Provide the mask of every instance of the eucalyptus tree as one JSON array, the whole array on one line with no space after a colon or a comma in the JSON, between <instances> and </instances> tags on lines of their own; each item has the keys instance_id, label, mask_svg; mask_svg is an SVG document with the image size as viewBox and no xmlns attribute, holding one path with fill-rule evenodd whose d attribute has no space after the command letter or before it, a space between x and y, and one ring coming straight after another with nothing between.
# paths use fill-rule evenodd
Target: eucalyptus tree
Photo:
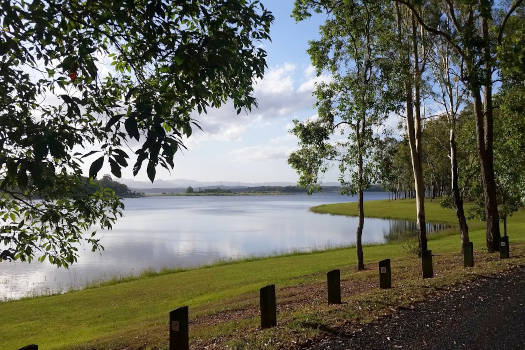
<instances>
[{"instance_id":1,"label":"eucalyptus tree","mask_svg":"<svg viewBox=\"0 0 525 350\"><path fill-rule=\"evenodd\" d=\"M496 57L497 51L509 52L508 46L519 46L520 42L512 42L505 39L508 35L506 27L516 12L523 7L524 0L512 0L512 2L496 3L492 0L469 1L465 0L434 0L430 1L410 0L391 0L395 3L408 9L422 28L446 40L463 64L461 72L461 80L466 86L472 98L476 123L477 143L477 149L481 172L484 197L484 206L486 222L486 242L488 251L497 251L499 247L500 232L496 185L494 170L494 121L493 88L494 82L501 67ZM431 18L425 17L425 12L431 11L435 14Z\"/></svg>"},{"instance_id":2,"label":"eucalyptus tree","mask_svg":"<svg viewBox=\"0 0 525 350\"><path fill-rule=\"evenodd\" d=\"M406 133L410 150L415 190L417 222L419 248L418 252L422 259L422 269L424 278L433 276L431 255L428 250L426 229L425 200L425 188L423 168L422 117L422 107L423 77L428 61L429 49L431 45L427 31L418 24L412 13L395 3L395 11L397 20L395 31L397 36L396 45L398 52L399 75L402 81L405 106L404 110L406 119Z\"/></svg>"},{"instance_id":3,"label":"eucalyptus tree","mask_svg":"<svg viewBox=\"0 0 525 350\"><path fill-rule=\"evenodd\" d=\"M432 200L450 194L450 164L448 142L449 144L449 126L447 118L442 115L426 117L422 134L423 152L422 156L424 168L424 174L427 196Z\"/></svg>"},{"instance_id":4,"label":"eucalyptus tree","mask_svg":"<svg viewBox=\"0 0 525 350\"><path fill-rule=\"evenodd\" d=\"M52 264L66 266L76 261L76 244L85 240L94 250L101 247L95 231L85 234L95 226L110 228L121 212L122 203L112 192L102 189L94 193L83 192L82 165L91 157L95 157L89 169L90 178L95 178L105 162L110 164L112 174L120 178L122 168L130 167L130 154L134 153L133 174L137 174L145 163L148 176L153 182L157 167L172 168L174 155L198 123L191 117L193 112L204 113L209 106L218 107L230 99L239 112L244 108L251 109L256 103L252 93L254 77L263 77L266 53L260 46L260 41L268 39L273 16L257 0L201 1L58 0L40 1L7 0L0 3L0 21L3 29L0 33L0 261L9 259L30 261L38 254L41 261L47 257Z\"/></svg>"},{"instance_id":5,"label":"eucalyptus tree","mask_svg":"<svg viewBox=\"0 0 525 350\"><path fill-rule=\"evenodd\" d=\"M503 36L502 43L498 48L497 58L498 64L501 69L501 87L496 96L495 103L497 107L495 125L495 171L499 205L499 213L504 225L504 236L507 236L507 218L525 204L525 151L525 92L525 5L516 9L516 15L511 17L507 21L507 35Z\"/></svg>"},{"instance_id":6,"label":"eucalyptus tree","mask_svg":"<svg viewBox=\"0 0 525 350\"><path fill-rule=\"evenodd\" d=\"M403 193L403 198L414 198L415 189L414 186L412 161L411 160L411 154L408 140L405 134L404 136L397 144L396 151L392 154L393 160L394 171L397 178L396 185L398 189L398 192ZM397 198L401 198L400 196Z\"/></svg>"},{"instance_id":7,"label":"eucalyptus tree","mask_svg":"<svg viewBox=\"0 0 525 350\"><path fill-rule=\"evenodd\" d=\"M461 83L461 62L454 53L448 42L443 38L437 37L435 41L431 63L430 65L437 88L436 95L436 101L442 108L448 124L449 133L448 154L450 161L451 187L453 203L456 213L463 247L469 242L469 231L464 209L463 196L463 192L460 188L459 181L458 153L456 137L459 121L460 113L468 97L464 87Z\"/></svg>"},{"instance_id":8,"label":"eucalyptus tree","mask_svg":"<svg viewBox=\"0 0 525 350\"><path fill-rule=\"evenodd\" d=\"M496 112L495 131L495 173L500 217L503 222L504 236L507 236L507 218L525 204L525 120L524 116L525 110L525 87L516 88L519 93L503 90L496 97L495 101L499 107Z\"/></svg>"},{"instance_id":9,"label":"eucalyptus tree","mask_svg":"<svg viewBox=\"0 0 525 350\"><path fill-rule=\"evenodd\" d=\"M318 84L316 91L318 114L317 119L304 122L295 121L295 125L292 131L299 139L300 149L290 155L289 162L300 175L300 184L307 186L312 190L318 187L319 175L328 168L327 162L335 161L339 163L340 182L344 193L358 194L359 223L356 232L357 270L364 269L362 238L364 219L363 193L370 185L374 178L372 158L374 127L379 126L395 104L393 89L387 84L391 81L384 77L390 73L390 24L392 20L381 1L370 3L366 1L343 2L339 1L320 1L300 0L295 3L293 15L298 20L304 20L313 12L325 12L329 16L320 29L321 39L310 42L309 54L319 75L326 70L332 78L330 82Z\"/></svg>"},{"instance_id":10,"label":"eucalyptus tree","mask_svg":"<svg viewBox=\"0 0 525 350\"><path fill-rule=\"evenodd\" d=\"M512 85L507 87L505 83L502 88L495 96L494 104L498 107L495 112L494 135L494 156L495 176L499 217L503 221L504 235L507 236L507 219L525 203L525 154L523 150L525 146L525 120L523 116L525 112L525 86ZM460 172L460 181L470 200L474 202L469 211L471 216L475 216L485 219L484 202L482 186L482 180L480 176L479 162L475 162L470 159L476 154L475 143L476 134L474 126L475 122L471 104L467 106L461 114L460 123L458 130L458 149L462 149L462 155L458 158L463 175Z\"/></svg>"},{"instance_id":11,"label":"eucalyptus tree","mask_svg":"<svg viewBox=\"0 0 525 350\"><path fill-rule=\"evenodd\" d=\"M399 191L399 181L400 177L396 169L394 158L397 152L399 141L395 138L388 135L385 137L376 139L373 155L373 160L375 164L376 178L378 182L392 197L392 199L397 199L397 195Z\"/></svg>"}]
</instances>

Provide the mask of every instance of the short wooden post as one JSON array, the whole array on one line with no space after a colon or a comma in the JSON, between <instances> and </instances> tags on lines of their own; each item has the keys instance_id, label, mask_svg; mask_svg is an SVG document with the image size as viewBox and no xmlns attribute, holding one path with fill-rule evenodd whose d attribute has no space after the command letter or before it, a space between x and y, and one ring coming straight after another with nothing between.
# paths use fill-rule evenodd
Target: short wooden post
<instances>
[{"instance_id":1,"label":"short wooden post","mask_svg":"<svg viewBox=\"0 0 525 350\"><path fill-rule=\"evenodd\" d=\"M500 238L500 258L503 259L509 258L509 241L508 236L504 236Z\"/></svg>"},{"instance_id":2,"label":"short wooden post","mask_svg":"<svg viewBox=\"0 0 525 350\"><path fill-rule=\"evenodd\" d=\"M463 244L464 263L464 267L474 267L474 263L473 246L473 242L468 242Z\"/></svg>"},{"instance_id":3,"label":"short wooden post","mask_svg":"<svg viewBox=\"0 0 525 350\"><path fill-rule=\"evenodd\" d=\"M28 345L21 348L18 350L38 350L38 345L32 344L30 345Z\"/></svg>"},{"instance_id":4,"label":"short wooden post","mask_svg":"<svg viewBox=\"0 0 525 350\"><path fill-rule=\"evenodd\" d=\"M340 276L340 270L336 269L328 272L327 275L327 280L328 302L330 304L341 304Z\"/></svg>"},{"instance_id":5,"label":"short wooden post","mask_svg":"<svg viewBox=\"0 0 525 350\"><path fill-rule=\"evenodd\" d=\"M423 251L421 258L422 264L422 270L423 278L433 278L434 274L433 275L432 255L432 251L430 250L425 250L427 251Z\"/></svg>"},{"instance_id":6,"label":"short wooden post","mask_svg":"<svg viewBox=\"0 0 525 350\"><path fill-rule=\"evenodd\" d=\"M386 259L379 262L379 272L380 288L382 289L386 289L391 288L391 266L390 259Z\"/></svg>"},{"instance_id":7,"label":"short wooden post","mask_svg":"<svg viewBox=\"0 0 525 350\"><path fill-rule=\"evenodd\" d=\"M260 289L260 303L261 325L262 329L274 327L277 325L276 302L275 285L269 285Z\"/></svg>"},{"instance_id":8,"label":"short wooden post","mask_svg":"<svg viewBox=\"0 0 525 350\"><path fill-rule=\"evenodd\" d=\"M170 312L169 317L170 322L169 329L169 350L189 350L189 337L188 306L184 306L174 310Z\"/></svg>"}]
</instances>

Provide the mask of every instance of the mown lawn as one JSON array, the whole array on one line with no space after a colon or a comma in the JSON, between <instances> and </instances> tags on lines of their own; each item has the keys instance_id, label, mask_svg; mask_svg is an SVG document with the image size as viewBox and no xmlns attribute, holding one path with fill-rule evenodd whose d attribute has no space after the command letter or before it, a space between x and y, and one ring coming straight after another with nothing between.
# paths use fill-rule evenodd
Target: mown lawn
<instances>
[{"instance_id":1,"label":"mown lawn","mask_svg":"<svg viewBox=\"0 0 525 350\"><path fill-rule=\"evenodd\" d=\"M305 306L303 311L283 311L280 315L288 320L280 329L257 332L257 315L251 312L256 309L258 289L267 284L275 284L280 291L312 285L321 288L327 270L340 267L346 282L370 280L374 284L377 276L372 264L384 258L392 258L394 269L404 267L407 272L404 288L419 290L422 282L417 278L418 262L400 242L391 244L366 246L364 250L365 261L372 266L369 271L354 273L355 253L354 248L343 248L305 254L298 254L228 263L186 271L150 276L59 295L40 297L0 303L0 349L14 349L34 342L44 349L110 349L167 348L167 317L170 310L183 305L190 305L191 320L196 323L191 329L191 342L208 342L219 336L218 349L228 343L237 348L254 348L262 333L266 338L294 334L289 340L318 334L296 320L315 318L316 311ZM441 277L425 283L455 283L460 278L465 278L458 253L460 241L453 229L445 233L433 235L428 247L445 261L455 261L455 273L443 271ZM415 204L413 200L396 201L373 201L364 203L367 216L406 219L415 219ZM512 249L525 248L525 211L521 210L511 218L508 225ZM435 202L426 202L427 221L455 224L454 211L442 208ZM312 208L317 212L347 215L356 215L356 203L343 203ZM484 240L483 222L470 221L471 239L478 254L483 254ZM480 273L485 269L495 270L506 268L505 263L499 263L495 255L484 254L491 258L475 268ZM252 311L222 321L220 315L244 307ZM315 322L329 322L334 317L330 310L324 308L325 317ZM347 310L336 309L337 320L350 317ZM215 322L200 321L216 317L222 322L219 328ZM251 336L235 337L241 328ZM271 342L264 347L277 348L282 347ZM409 295L403 302L415 299ZM509 259L514 264L522 260ZM356 301L364 295L355 295Z\"/></svg>"},{"instance_id":2,"label":"mown lawn","mask_svg":"<svg viewBox=\"0 0 525 350\"><path fill-rule=\"evenodd\" d=\"M364 211L366 217L398 219L416 220L415 200L397 200L393 201L387 200L380 200L378 201L370 201L364 202ZM454 211L440 206L439 200L427 201L425 203L427 221L437 223L443 223L456 224L456 217ZM318 213L324 213L338 215L345 215L358 216L357 202L347 202L343 203L321 205L311 208L311 211ZM478 220L468 222L476 227L480 227L484 224ZM467 203L466 209L469 208Z\"/></svg>"}]
</instances>

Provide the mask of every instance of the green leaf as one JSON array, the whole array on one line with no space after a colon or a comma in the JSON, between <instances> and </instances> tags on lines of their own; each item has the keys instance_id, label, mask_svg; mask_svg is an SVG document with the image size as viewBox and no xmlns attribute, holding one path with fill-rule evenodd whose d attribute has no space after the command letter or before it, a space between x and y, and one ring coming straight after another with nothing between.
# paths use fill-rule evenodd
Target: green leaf
<instances>
[{"instance_id":1,"label":"green leaf","mask_svg":"<svg viewBox=\"0 0 525 350\"><path fill-rule=\"evenodd\" d=\"M103 156L99 158L92 163L89 170L89 177L94 179L95 178L96 178L98 173L102 167L104 162L104 156Z\"/></svg>"},{"instance_id":2,"label":"green leaf","mask_svg":"<svg viewBox=\"0 0 525 350\"><path fill-rule=\"evenodd\" d=\"M100 152L101 151L94 150L92 151L91 151L85 154L81 157L82 159L90 156L96 153Z\"/></svg>"},{"instance_id":3,"label":"green leaf","mask_svg":"<svg viewBox=\"0 0 525 350\"><path fill-rule=\"evenodd\" d=\"M126 119L125 124L126 131L127 131L129 136L136 139L138 141L140 137L138 129L137 121L136 121L135 117L131 116Z\"/></svg>"},{"instance_id":4,"label":"green leaf","mask_svg":"<svg viewBox=\"0 0 525 350\"><path fill-rule=\"evenodd\" d=\"M119 178L121 177L121 169L119 165L116 161L111 158L109 158L109 161L111 169L112 174Z\"/></svg>"},{"instance_id":5,"label":"green leaf","mask_svg":"<svg viewBox=\"0 0 525 350\"><path fill-rule=\"evenodd\" d=\"M113 125L118 122L123 115L124 114L118 114L113 116L112 116L106 125L106 130L110 130Z\"/></svg>"},{"instance_id":6,"label":"green leaf","mask_svg":"<svg viewBox=\"0 0 525 350\"><path fill-rule=\"evenodd\" d=\"M149 161L148 164L147 169L147 173L148 177L153 184L155 178L156 172L155 164L153 161Z\"/></svg>"}]
</instances>

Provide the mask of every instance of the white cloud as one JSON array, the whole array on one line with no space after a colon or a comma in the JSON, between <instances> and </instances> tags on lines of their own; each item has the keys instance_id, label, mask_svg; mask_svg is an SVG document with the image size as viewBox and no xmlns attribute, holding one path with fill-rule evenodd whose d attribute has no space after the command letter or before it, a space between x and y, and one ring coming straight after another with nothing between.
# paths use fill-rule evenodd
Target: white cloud
<instances>
[{"instance_id":1,"label":"white cloud","mask_svg":"<svg viewBox=\"0 0 525 350\"><path fill-rule=\"evenodd\" d=\"M307 68L305 70L305 76L308 77L313 77L315 75L316 71L315 67L311 64L309 64Z\"/></svg>"},{"instance_id":2,"label":"white cloud","mask_svg":"<svg viewBox=\"0 0 525 350\"><path fill-rule=\"evenodd\" d=\"M325 82L327 83L331 81L331 78L327 75L322 74L322 75L309 78L309 79L304 82L299 86L298 91L299 93L306 92L310 92L314 91L315 88L318 83Z\"/></svg>"},{"instance_id":3,"label":"white cloud","mask_svg":"<svg viewBox=\"0 0 525 350\"><path fill-rule=\"evenodd\" d=\"M289 133L283 134L285 135L275 137L269 140L269 144L276 145L285 143L287 144L291 143L296 144L297 142L297 138L293 135Z\"/></svg>"},{"instance_id":4,"label":"white cloud","mask_svg":"<svg viewBox=\"0 0 525 350\"><path fill-rule=\"evenodd\" d=\"M293 92L293 80L290 74L294 73L296 68L294 64L286 63L283 65L269 70L265 75L263 79L256 82L255 90L256 94L268 95L281 94L289 94Z\"/></svg>"},{"instance_id":5,"label":"white cloud","mask_svg":"<svg viewBox=\"0 0 525 350\"><path fill-rule=\"evenodd\" d=\"M230 153L234 160L239 161L261 161L266 160L287 159L289 155L293 150L293 147L281 146L275 146L253 146L241 148Z\"/></svg>"},{"instance_id":6,"label":"white cloud","mask_svg":"<svg viewBox=\"0 0 525 350\"><path fill-rule=\"evenodd\" d=\"M289 62L269 69L262 80L256 82L254 93L259 105L250 112L242 112L239 116L230 101L220 108L208 110L206 114L199 115L195 113L193 117L198 121L204 132L196 132L191 138L188 145L196 145L207 140L230 141L241 140L244 132L250 127L278 118L285 118L289 120L295 117L300 113L313 108L315 100L312 94L315 82L328 80L328 76L312 77L312 68L306 68L303 76L298 78L295 75L297 67Z\"/></svg>"}]
</instances>

